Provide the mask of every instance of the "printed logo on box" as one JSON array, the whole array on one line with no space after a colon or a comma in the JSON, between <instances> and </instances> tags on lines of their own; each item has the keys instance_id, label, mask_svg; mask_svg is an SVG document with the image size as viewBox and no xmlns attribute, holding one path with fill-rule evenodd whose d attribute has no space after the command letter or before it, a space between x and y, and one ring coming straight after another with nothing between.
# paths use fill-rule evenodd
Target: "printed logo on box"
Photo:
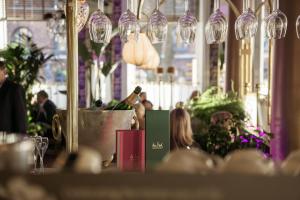
<instances>
[{"instance_id":1,"label":"printed logo on box","mask_svg":"<svg viewBox=\"0 0 300 200\"><path fill-rule=\"evenodd\" d=\"M131 154L129 158L131 162L132 161L136 161L140 159L140 156L135 154Z\"/></svg>"},{"instance_id":2,"label":"printed logo on box","mask_svg":"<svg viewBox=\"0 0 300 200\"><path fill-rule=\"evenodd\" d=\"M152 149L155 150L160 150L164 148L163 145L163 143L155 142L157 143L153 143L152 145Z\"/></svg>"}]
</instances>

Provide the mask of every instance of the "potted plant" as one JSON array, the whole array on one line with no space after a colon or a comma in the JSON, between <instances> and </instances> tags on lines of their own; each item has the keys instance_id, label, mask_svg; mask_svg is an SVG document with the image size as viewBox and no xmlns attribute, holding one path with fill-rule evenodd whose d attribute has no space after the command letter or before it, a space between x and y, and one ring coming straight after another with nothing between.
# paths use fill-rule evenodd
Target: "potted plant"
<instances>
[{"instance_id":1,"label":"potted plant","mask_svg":"<svg viewBox=\"0 0 300 200\"><path fill-rule=\"evenodd\" d=\"M264 131L258 127L251 125L249 118L244 108L243 103L238 97L235 92L231 92L224 94L219 92L218 87L212 87L205 92L198 100L191 100L188 105L188 110L190 111L192 118L194 137L204 151L224 157L230 152L237 149L254 148L259 149L267 155L270 156L270 151L269 144L273 135Z\"/></svg>"},{"instance_id":2,"label":"potted plant","mask_svg":"<svg viewBox=\"0 0 300 200\"><path fill-rule=\"evenodd\" d=\"M32 104L33 96L34 96L31 90L33 85L36 83L38 76L39 69L50 59L54 56L52 55L45 55L42 48L38 48L36 44L32 40L30 37L23 35L19 38L22 38L21 43L13 42L8 45L6 49L0 51L0 58L4 59L7 67L8 77L15 82L19 84L24 88L26 95L26 103L28 114L28 128L27 132L30 134L37 134L42 132L42 127L33 122L32 114L34 109L34 105Z\"/></svg>"}]
</instances>

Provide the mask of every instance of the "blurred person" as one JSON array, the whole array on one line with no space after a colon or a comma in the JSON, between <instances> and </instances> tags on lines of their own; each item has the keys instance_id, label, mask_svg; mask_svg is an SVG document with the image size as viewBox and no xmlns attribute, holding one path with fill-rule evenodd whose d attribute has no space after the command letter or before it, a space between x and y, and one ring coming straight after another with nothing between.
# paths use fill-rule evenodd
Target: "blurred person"
<instances>
[{"instance_id":1,"label":"blurred person","mask_svg":"<svg viewBox=\"0 0 300 200\"><path fill-rule=\"evenodd\" d=\"M184 109L185 105L184 106L184 102L180 101L181 102L177 102L175 106L175 108L180 108Z\"/></svg>"},{"instance_id":2,"label":"blurred person","mask_svg":"<svg viewBox=\"0 0 300 200\"><path fill-rule=\"evenodd\" d=\"M0 60L0 131L15 133L26 133L27 126L26 107L26 103L25 92L23 88L19 84L12 82L14 81L6 79L7 75L6 66L4 62Z\"/></svg>"},{"instance_id":3,"label":"blurred person","mask_svg":"<svg viewBox=\"0 0 300 200\"><path fill-rule=\"evenodd\" d=\"M140 103L141 102L148 100L147 99L147 93L145 92L141 92L139 96Z\"/></svg>"},{"instance_id":4,"label":"blurred person","mask_svg":"<svg viewBox=\"0 0 300 200\"><path fill-rule=\"evenodd\" d=\"M153 110L153 106L152 102L148 101L150 100L146 100L141 103L144 105L146 111L149 110Z\"/></svg>"},{"instance_id":5,"label":"blurred person","mask_svg":"<svg viewBox=\"0 0 300 200\"><path fill-rule=\"evenodd\" d=\"M199 99L201 95L200 91L198 90L194 90L191 95L190 98L190 100L194 100L195 101Z\"/></svg>"},{"instance_id":6,"label":"blurred person","mask_svg":"<svg viewBox=\"0 0 300 200\"><path fill-rule=\"evenodd\" d=\"M195 141L193 139L193 134L191 125L191 121L189 113L185 110L181 108L175 108L171 113L171 120L170 118L171 124L171 140L170 142L171 146L171 150L184 148L185 149L189 149L193 147L199 147Z\"/></svg>"},{"instance_id":7,"label":"blurred person","mask_svg":"<svg viewBox=\"0 0 300 200\"><path fill-rule=\"evenodd\" d=\"M139 130L144 130L145 128L145 106L144 108L143 104L139 103L137 104L134 105L134 106L136 114L137 119L139 123Z\"/></svg>"},{"instance_id":8,"label":"blurred person","mask_svg":"<svg viewBox=\"0 0 300 200\"><path fill-rule=\"evenodd\" d=\"M43 90L42 90L37 93L37 97L38 109L36 116L36 122L40 123L45 129L45 133L47 137L52 137L52 131L51 129L52 125L52 121L53 117L56 113L56 106L52 101L47 98L49 98L47 93Z\"/></svg>"}]
</instances>

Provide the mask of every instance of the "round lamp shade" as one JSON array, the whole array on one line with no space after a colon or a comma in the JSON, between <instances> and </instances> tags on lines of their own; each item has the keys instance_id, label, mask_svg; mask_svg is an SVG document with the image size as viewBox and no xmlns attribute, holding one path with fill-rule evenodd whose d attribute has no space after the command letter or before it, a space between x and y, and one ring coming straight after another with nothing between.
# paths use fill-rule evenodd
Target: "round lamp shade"
<instances>
[{"instance_id":1,"label":"round lamp shade","mask_svg":"<svg viewBox=\"0 0 300 200\"><path fill-rule=\"evenodd\" d=\"M142 68L153 68L158 67L160 60L159 56L157 52L152 45L146 34L142 33L140 34L139 35L138 40L132 39L131 39L126 43L124 45L122 53L123 59L126 63L132 64Z\"/></svg>"},{"instance_id":2,"label":"round lamp shade","mask_svg":"<svg viewBox=\"0 0 300 200\"><path fill-rule=\"evenodd\" d=\"M155 69L159 66L160 62L160 58L157 52L151 44L152 48L151 46L152 49L149 50L148 59L147 57L146 63L141 66L140 67L140 68L145 69Z\"/></svg>"}]
</instances>

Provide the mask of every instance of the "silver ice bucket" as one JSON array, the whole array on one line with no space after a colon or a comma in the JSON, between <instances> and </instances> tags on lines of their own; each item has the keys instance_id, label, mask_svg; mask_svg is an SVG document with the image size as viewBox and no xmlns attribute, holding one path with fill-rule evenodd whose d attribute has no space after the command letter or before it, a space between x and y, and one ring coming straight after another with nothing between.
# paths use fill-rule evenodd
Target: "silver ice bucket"
<instances>
[{"instance_id":1,"label":"silver ice bucket","mask_svg":"<svg viewBox=\"0 0 300 200\"><path fill-rule=\"evenodd\" d=\"M97 110L83 109L78 109L78 136L79 150L81 146L86 146L91 147L95 149L100 152L103 161L107 161L111 160L112 156L116 151L116 130L129 130L131 127L131 122L134 115L134 110L114 111ZM57 115L54 116L53 121L53 130L54 138L59 140L62 135L67 138L66 128L67 116L67 110L57 110Z\"/></svg>"},{"instance_id":2,"label":"silver ice bucket","mask_svg":"<svg viewBox=\"0 0 300 200\"><path fill-rule=\"evenodd\" d=\"M0 171L3 170L7 170L19 172L29 172L29 171L33 165L33 159L34 145L33 141L29 138L19 134L8 134L4 132L0 132Z\"/></svg>"}]
</instances>

